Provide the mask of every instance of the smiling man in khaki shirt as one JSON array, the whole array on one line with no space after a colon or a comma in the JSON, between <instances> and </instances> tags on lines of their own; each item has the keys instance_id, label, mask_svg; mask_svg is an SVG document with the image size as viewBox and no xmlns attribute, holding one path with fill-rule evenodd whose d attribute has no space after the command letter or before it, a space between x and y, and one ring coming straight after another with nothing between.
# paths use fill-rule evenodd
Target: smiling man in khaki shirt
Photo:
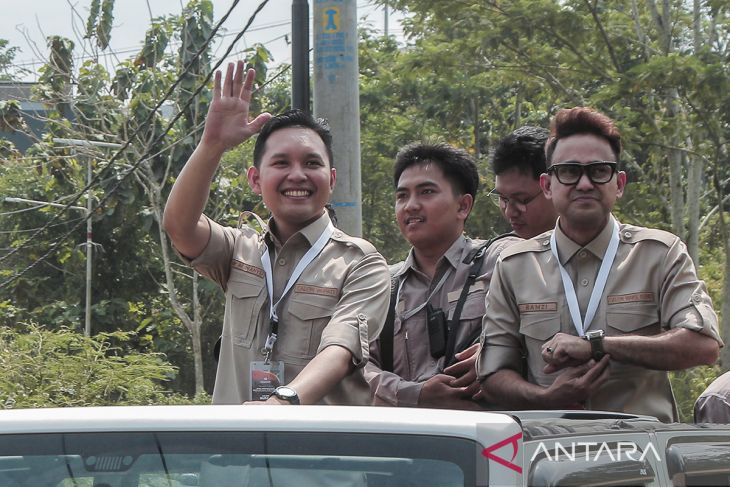
<instances>
[{"instance_id":1,"label":"smiling man in khaki shirt","mask_svg":"<svg viewBox=\"0 0 730 487\"><path fill-rule=\"evenodd\" d=\"M370 385L373 403L377 405L433 407L459 409L482 409L482 405L473 399L479 392L474 365L484 309L484 300L497 256L502 249L521 238L507 237L497 240L487 249L473 280L467 287L467 278L472 270L477 252L486 242L463 236L464 224L471 211L479 181L477 167L472 157L465 151L446 144L413 143L402 148L397 155L394 171L396 219L402 234L413 246L405 261L395 265L392 270L398 284L392 335L389 339L392 346L392 370L386 369L382 336L371 344L371 359L366 368L366 377ZM453 319L465 286L466 290L458 321Z\"/></svg>"},{"instance_id":2,"label":"smiling man in khaki shirt","mask_svg":"<svg viewBox=\"0 0 730 487\"><path fill-rule=\"evenodd\" d=\"M683 242L668 232L618 223L611 214L615 201L623 195L627 175L616 168L621 146L619 132L607 116L582 107L559 112L553 121L547 151L549 170L540 179L545 196L552 200L560 216L555 230L505 249L498 260L487 301L482 344L477 366L484 393L504 407L516 409L584 408L652 415L664 421L678 420L676 406L666 372L715 362L722 344L717 332L717 318L703 282L698 277Z\"/></svg>"},{"instance_id":3,"label":"smiling man in khaki shirt","mask_svg":"<svg viewBox=\"0 0 730 487\"><path fill-rule=\"evenodd\" d=\"M222 87L220 72L216 73L213 96L201 142L178 176L166 205L163 224L178 252L197 270L221 286L227 296L219 363L213 397L214 404L239 404L250 401L278 404L312 404L317 403L368 404L369 390L362 371L368 359L368 343L382 328L388 301L389 276L385 259L367 242L335 229L325 208L336 180L332 163L331 136L326 125L297 110L274 117L264 113L249 122L248 111L255 72L239 61L235 69L229 64ZM254 192L261 195L272 216L262 235L246 224L233 229L219 225L203 214L211 182L224 151L241 143L257 132L253 166L248 169L247 178Z\"/></svg>"}]
</instances>

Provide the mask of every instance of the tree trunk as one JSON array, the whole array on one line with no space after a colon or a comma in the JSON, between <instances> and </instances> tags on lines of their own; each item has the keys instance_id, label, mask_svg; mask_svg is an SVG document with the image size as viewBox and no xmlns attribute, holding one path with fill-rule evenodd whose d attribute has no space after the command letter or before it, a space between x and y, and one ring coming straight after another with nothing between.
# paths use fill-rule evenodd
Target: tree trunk
<instances>
[{"instance_id":1,"label":"tree trunk","mask_svg":"<svg viewBox=\"0 0 730 487\"><path fill-rule=\"evenodd\" d=\"M687 188L687 202L688 212L687 239L688 251L696 266L700 266L699 253L700 196L701 192L701 184L704 170L702 158L691 154L691 150L693 147L692 140L688 135L686 144L688 151L686 155L688 161ZM695 54L698 54L702 44L700 18L701 20L700 4L700 0L694 0L693 5L693 29L694 37L693 41ZM702 140L703 135L700 129L698 140Z\"/></svg>"},{"instance_id":2,"label":"tree trunk","mask_svg":"<svg viewBox=\"0 0 730 487\"><path fill-rule=\"evenodd\" d=\"M192 278L193 282L193 325L191 332L192 345L194 361L195 383L195 391L196 395L204 392L204 376L203 371L202 348L201 332L202 318L200 310L199 294L198 289L199 274L194 269Z\"/></svg>"},{"instance_id":3,"label":"tree trunk","mask_svg":"<svg viewBox=\"0 0 730 487\"><path fill-rule=\"evenodd\" d=\"M158 224L159 240L163 263L168 299L173 309L188 331L191 337L194 362L195 392L200 393L204 391L204 382L201 337L202 318L200 312L197 278L197 273L193 271L193 294L192 298L193 304L193 319L189 316L179 299L172 270L172 262L170 257L169 246L165 232L162 226L162 206L161 187L154 179L154 175L145 171L145 182L144 186L155 218Z\"/></svg>"},{"instance_id":4,"label":"tree trunk","mask_svg":"<svg viewBox=\"0 0 730 487\"><path fill-rule=\"evenodd\" d=\"M699 255L699 235L700 213L700 199L701 185L703 173L703 162L701 157L694 156L687 154L688 163L687 191L688 223L687 230L687 239L688 251L696 266L700 266Z\"/></svg>"}]
</instances>

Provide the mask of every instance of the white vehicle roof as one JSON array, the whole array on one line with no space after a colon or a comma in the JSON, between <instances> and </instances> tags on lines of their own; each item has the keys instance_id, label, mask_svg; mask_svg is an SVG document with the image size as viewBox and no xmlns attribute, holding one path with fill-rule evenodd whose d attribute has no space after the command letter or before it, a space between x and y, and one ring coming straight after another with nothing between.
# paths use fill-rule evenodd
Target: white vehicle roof
<instances>
[{"instance_id":1,"label":"white vehicle roof","mask_svg":"<svg viewBox=\"0 0 730 487\"><path fill-rule=\"evenodd\" d=\"M489 424L489 436L502 439L507 432L520 430L519 424L508 414L431 409L337 406L252 406L230 405L226 406L145 406L26 409L0 410L0 434L19 433L85 432L106 431L306 431L429 434L477 439L477 424ZM480 438L488 442L492 438Z\"/></svg>"}]
</instances>

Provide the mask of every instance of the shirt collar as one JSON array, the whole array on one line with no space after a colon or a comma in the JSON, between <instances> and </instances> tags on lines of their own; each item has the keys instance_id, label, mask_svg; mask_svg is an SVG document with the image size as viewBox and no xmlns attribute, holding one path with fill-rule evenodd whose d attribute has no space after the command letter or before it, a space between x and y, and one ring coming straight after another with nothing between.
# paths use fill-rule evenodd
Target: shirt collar
<instances>
[{"instance_id":1,"label":"shirt collar","mask_svg":"<svg viewBox=\"0 0 730 487\"><path fill-rule=\"evenodd\" d=\"M602 259L610 242L615 222L614 216L609 214L609 218L607 223L598 235L590 242L583 247L573 241L567 236L563 232L559 225L560 221L560 216L555 228L556 241L558 248L558 253L562 265L564 265L580 250L584 248L590 252L599 259Z\"/></svg>"},{"instance_id":2,"label":"shirt collar","mask_svg":"<svg viewBox=\"0 0 730 487\"><path fill-rule=\"evenodd\" d=\"M327 226L331 221L327 211L323 209L323 214L317 219L294 234L292 238L296 237L299 238L304 237L311 247L315 243ZM277 249L282 247L283 243L279 241L275 234L271 229L276 227L276 223L273 217L268 220L268 228L264 236L270 241L273 242Z\"/></svg>"},{"instance_id":3,"label":"shirt collar","mask_svg":"<svg viewBox=\"0 0 730 487\"><path fill-rule=\"evenodd\" d=\"M465 246L466 248L467 240L464 235L459 235L458 237L446 251L439 261L436 272L438 276L442 267L445 259L453 268L457 268L460 262ZM422 274L420 270L417 267L413 248L411 248L405 261L404 260L404 265L393 275L398 276L402 275L411 270Z\"/></svg>"}]
</instances>

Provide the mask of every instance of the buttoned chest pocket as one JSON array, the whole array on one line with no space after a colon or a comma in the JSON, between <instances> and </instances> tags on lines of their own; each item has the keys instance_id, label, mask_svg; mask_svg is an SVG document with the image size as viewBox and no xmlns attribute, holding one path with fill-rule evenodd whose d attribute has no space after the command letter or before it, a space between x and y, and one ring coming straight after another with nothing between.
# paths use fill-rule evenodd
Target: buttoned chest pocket
<instances>
[{"instance_id":1,"label":"buttoned chest pocket","mask_svg":"<svg viewBox=\"0 0 730 487\"><path fill-rule=\"evenodd\" d=\"M320 342L322 332L329 322L339 299L335 296L326 296L302 293L293 293L289 299L285 317L280 324L280 334L276 346L279 352L289 357L308 360L314 357Z\"/></svg>"},{"instance_id":2,"label":"buttoned chest pocket","mask_svg":"<svg viewBox=\"0 0 730 487\"><path fill-rule=\"evenodd\" d=\"M228 330L223 330L224 335L229 334L234 345L250 348L255 335L256 328L261 318L261 312L267 296L264 290L265 284L263 280L251 277L246 273L233 270L231 274L227 288L227 301L225 321L229 326Z\"/></svg>"},{"instance_id":3,"label":"buttoned chest pocket","mask_svg":"<svg viewBox=\"0 0 730 487\"><path fill-rule=\"evenodd\" d=\"M520 333L530 339L542 343L549 339L561 330L560 315L556 312L546 313L522 314L520 320Z\"/></svg>"},{"instance_id":4,"label":"buttoned chest pocket","mask_svg":"<svg viewBox=\"0 0 730 487\"><path fill-rule=\"evenodd\" d=\"M652 335L660 332L658 308L654 303L623 303L621 304L610 304L607 306L606 317L607 327L606 331L608 335L636 334L647 335Z\"/></svg>"},{"instance_id":5,"label":"buttoned chest pocket","mask_svg":"<svg viewBox=\"0 0 730 487\"><path fill-rule=\"evenodd\" d=\"M573 326L563 297L547 294L538 294L529 297L517 305L520 319L519 333L525 337L525 343L530 353L538 351L543 343L559 332L573 333Z\"/></svg>"},{"instance_id":6,"label":"buttoned chest pocket","mask_svg":"<svg viewBox=\"0 0 730 487\"><path fill-rule=\"evenodd\" d=\"M466 297L460 316L460 321L480 319L484 316L485 310L485 295L483 291L483 285L480 287L474 284L470 289ZM449 304L448 319L452 320L461 292L459 291L453 294L449 293Z\"/></svg>"}]
</instances>

